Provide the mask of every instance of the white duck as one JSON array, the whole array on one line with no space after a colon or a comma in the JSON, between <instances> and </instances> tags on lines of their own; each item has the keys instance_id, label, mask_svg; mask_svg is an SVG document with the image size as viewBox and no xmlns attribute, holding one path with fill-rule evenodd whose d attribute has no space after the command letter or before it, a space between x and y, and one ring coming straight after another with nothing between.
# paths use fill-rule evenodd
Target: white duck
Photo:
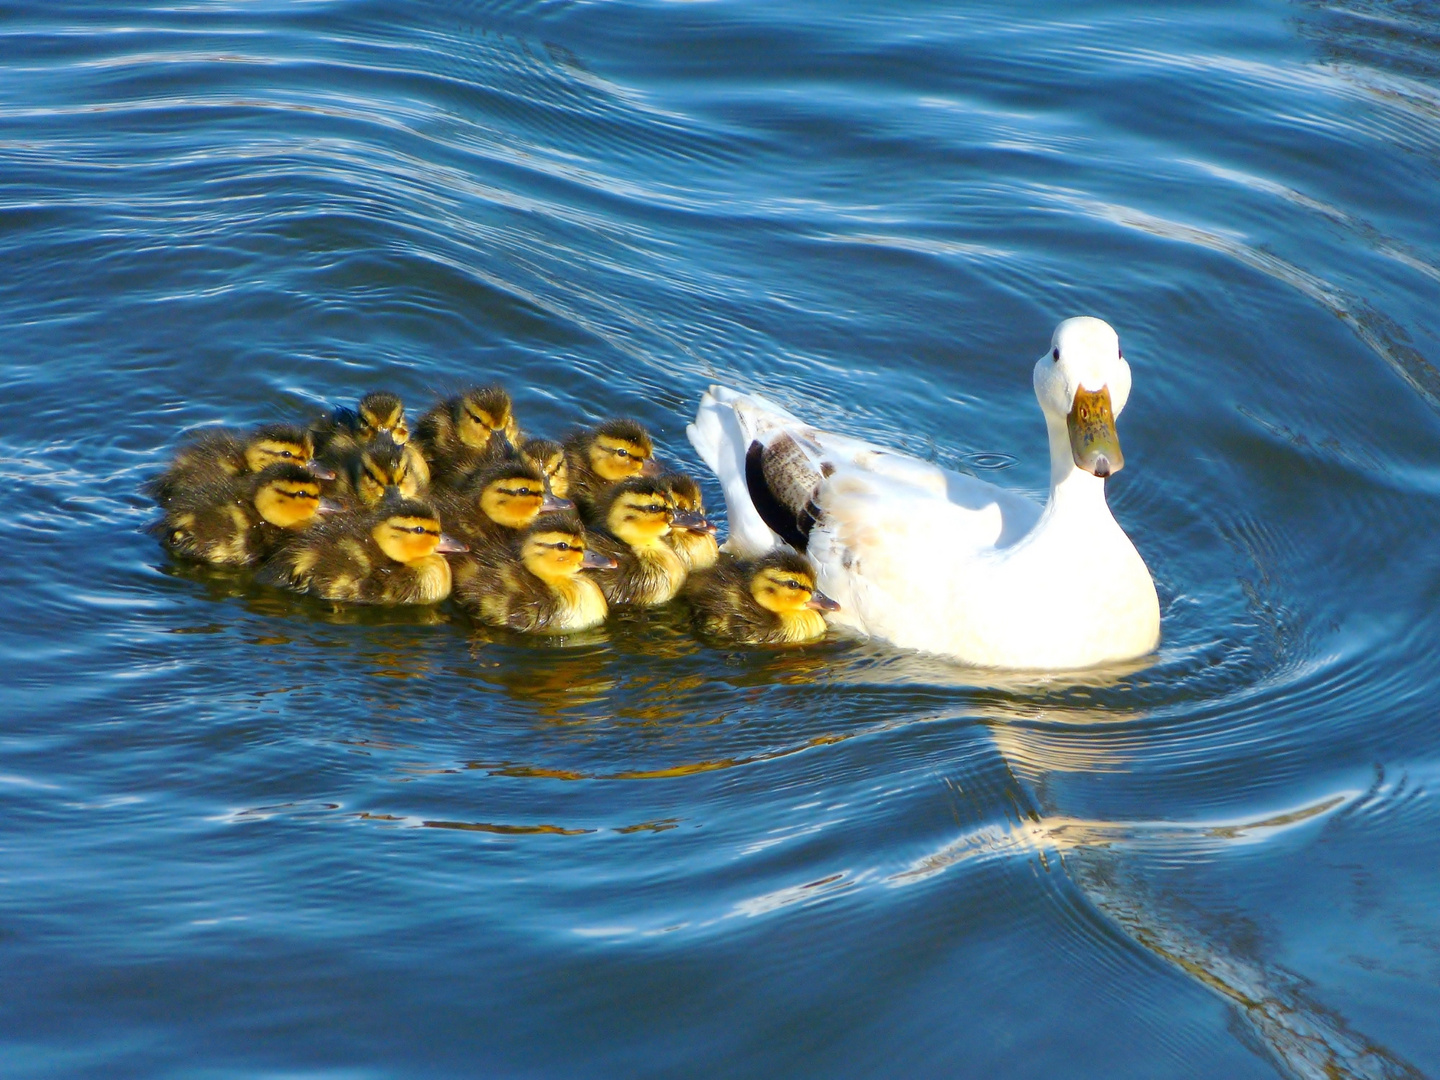
<instances>
[{"instance_id":1,"label":"white duck","mask_svg":"<svg viewBox=\"0 0 1440 1080\"><path fill-rule=\"evenodd\" d=\"M1127 402L1132 379L1114 330L1102 320L1079 316L1058 325L1050 349L1035 365L1033 383L1049 432L1052 483L1044 508L1027 497L886 449L812 427L764 398L714 386L704 395L687 435L722 484L732 533L724 549L752 557L784 542L808 555L817 568L819 587L841 605L829 621L858 633L980 666L1013 669L1073 669L1145 655L1160 639L1159 601L1147 566L1111 514L1105 499L1104 479L1124 466L1113 422Z\"/></svg>"}]
</instances>

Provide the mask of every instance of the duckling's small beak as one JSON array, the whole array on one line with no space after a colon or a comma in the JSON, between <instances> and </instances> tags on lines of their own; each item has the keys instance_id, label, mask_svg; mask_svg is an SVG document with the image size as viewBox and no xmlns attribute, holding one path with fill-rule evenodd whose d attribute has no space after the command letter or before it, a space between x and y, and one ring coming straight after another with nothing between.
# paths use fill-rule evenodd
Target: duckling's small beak
<instances>
[{"instance_id":1,"label":"duckling's small beak","mask_svg":"<svg viewBox=\"0 0 1440 1080\"><path fill-rule=\"evenodd\" d=\"M341 512L346 508L339 502L325 497L321 497L318 502L317 513L324 514L333 514Z\"/></svg>"},{"instance_id":2,"label":"duckling's small beak","mask_svg":"<svg viewBox=\"0 0 1440 1080\"><path fill-rule=\"evenodd\" d=\"M640 475L649 477L659 475L661 471L661 467L656 459L652 457L646 459L642 465Z\"/></svg>"},{"instance_id":3,"label":"duckling's small beak","mask_svg":"<svg viewBox=\"0 0 1440 1080\"><path fill-rule=\"evenodd\" d=\"M818 590L813 592L811 598L805 606L811 609L824 612L831 612L841 610L841 605Z\"/></svg>"},{"instance_id":4,"label":"duckling's small beak","mask_svg":"<svg viewBox=\"0 0 1440 1080\"><path fill-rule=\"evenodd\" d=\"M540 508L541 513L572 510L576 507L572 501L555 496L547 489Z\"/></svg>"},{"instance_id":5,"label":"duckling's small beak","mask_svg":"<svg viewBox=\"0 0 1440 1080\"><path fill-rule=\"evenodd\" d=\"M332 480L336 478L336 473L332 470L312 460L306 467L308 472L313 476L322 480Z\"/></svg>"},{"instance_id":6,"label":"duckling's small beak","mask_svg":"<svg viewBox=\"0 0 1440 1080\"><path fill-rule=\"evenodd\" d=\"M677 509L672 512L672 527L697 532L705 532L714 533L717 529L705 516L702 512L698 511Z\"/></svg>"},{"instance_id":7,"label":"duckling's small beak","mask_svg":"<svg viewBox=\"0 0 1440 1080\"><path fill-rule=\"evenodd\" d=\"M1077 467L1103 479L1123 468L1124 460L1118 439L1108 386L1102 386L1099 390L1091 392L1082 387L1077 390L1071 410L1067 416L1067 425L1074 461Z\"/></svg>"},{"instance_id":8,"label":"duckling's small beak","mask_svg":"<svg viewBox=\"0 0 1440 1080\"><path fill-rule=\"evenodd\" d=\"M469 551L468 545L454 538L442 533L438 544L436 550L443 553L463 553Z\"/></svg>"},{"instance_id":9,"label":"duckling's small beak","mask_svg":"<svg viewBox=\"0 0 1440 1080\"><path fill-rule=\"evenodd\" d=\"M591 549L586 549L581 564L581 569L615 569L618 565L617 560Z\"/></svg>"}]
</instances>

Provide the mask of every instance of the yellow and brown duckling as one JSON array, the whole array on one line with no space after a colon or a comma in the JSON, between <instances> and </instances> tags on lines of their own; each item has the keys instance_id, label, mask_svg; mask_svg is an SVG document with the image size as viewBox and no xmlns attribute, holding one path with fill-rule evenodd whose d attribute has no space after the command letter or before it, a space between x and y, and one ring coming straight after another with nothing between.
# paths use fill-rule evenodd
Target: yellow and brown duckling
<instances>
[{"instance_id":1,"label":"yellow and brown duckling","mask_svg":"<svg viewBox=\"0 0 1440 1080\"><path fill-rule=\"evenodd\" d=\"M448 598L453 584L450 566L443 554L466 550L463 544L443 534L438 517L429 503L391 496L372 512L339 516L283 545L259 570L259 581L331 600L381 605L433 604Z\"/></svg>"},{"instance_id":2,"label":"yellow and brown duckling","mask_svg":"<svg viewBox=\"0 0 1440 1080\"><path fill-rule=\"evenodd\" d=\"M334 475L316 460L311 433L297 426L282 424L266 424L246 432L220 428L204 430L193 435L182 444L166 471L144 485L144 491L163 507L191 492L202 492L213 483L260 472L273 464L291 464L306 468L316 477L327 479Z\"/></svg>"},{"instance_id":3,"label":"yellow and brown duckling","mask_svg":"<svg viewBox=\"0 0 1440 1080\"><path fill-rule=\"evenodd\" d=\"M591 547L617 561L617 568L600 575L599 582L608 602L613 605L656 606L670 601L683 585L687 573L684 564L666 540L672 529L675 512L664 483L652 477L633 477L610 487L597 509L597 517L603 524L591 533Z\"/></svg>"},{"instance_id":4,"label":"yellow and brown duckling","mask_svg":"<svg viewBox=\"0 0 1440 1080\"><path fill-rule=\"evenodd\" d=\"M405 472L409 479L405 494L412 497L424 491L430 483L429 466L419 448L409 442L410 433L402 401L399 396L387 391L372 391L362 397L354 410L346 408L337 409L332 415L312 426L317 448L317 454L324 463L339 472L352 470L364 449L378 440L383 444L387 439L400 447L405 461Z\"/></svg>"},{"instance_id":5,"label":"yellow and brown duckling","mask_svg":"<svg viewBox=\"0 0 1440 1080\"><path fill-rule=\"evenodd\" d=\"M692 606L697 627L704 633L740 645L777 645L801 643L823 637L827 628L822 612L838 610L840 606L817 589L814 570L807 558L782 548L755 560L721 559L714 568L694 574L685 586L685 594Z\"/></svg>"},{"instance_id":6,"label":"yellow and brown duckling","mask_svg":"<svg viewBox=\"0 0 1440 1080\"><path fill-rule=\"evenodd\" d=\"M451 561L457 582L474 573L477 564L506 556L514 539L542 513L573 509L573 505L547 492L543 473L522 461L508 461L494 465L473 475L460 490L437 489L434 501L449 531L469 546L470 552Z\"/></svg>"},{"instance_id":7,"label":"yellow and brown duckling","mask_svg":"<svg viewBox=\"0 0 1440 1080\"><path fill-rule=\"evenodd\" d=\"M387 434L382 433L363 445L353 444L348 452L336 458L336 476L328 495L350 506L375 507L393 489L405 498L420 498L427 493L428 470L424 469L423 459L408 446L400 446ZM418 461L421 469L414 468Z\"/></svg>"},{"instance_id":8,"label":"yellow and brown duckling","mask_svg":"<svg viewBox=\"0 0 1440 1080\"><path fill-rule=\"evenodd\" d=\"M598 569L604 574L612 571L615 561L589 548L580 518L571 511L541 514L522 532L508 556L481 566L474 575L456 585L455 597L461 608L481 623L524 633L554 634L590 629L606 620L608 607L603 590L585 570Z\"/></svg>"},{"instance_id":9,"label":"yellow and brown duckling","mask_svg":"<svg viewBox=\"0 0 1440 1080\"><path fill-rule=\"evenodd\" d=\"M160 521L150 528L165 548L173 554L217 565L244 566L257 564L279 547L285 538L317 525L317 515L334 507L321 498L321 482L308 470L292 462L272 465L258 473L220 479L186 489L172 499Z\"/></svg>"},{"instance_id":10,"label":"yellow and brown duckling","mask_svg":"<svg viewBox=\"0 0 1440 1080\"><path fill-rule=\"evenodd\" d=\"M654 449L652 438L639 423L627 419L611 419L593 428L572 434L564 443L568 468L569 496L589 519L601 520L594 514L606 493L615 484L636 476L654 476L659 470L653 457Z\"/></svg>"},{"instance_id":11,"label":"yellow and brown duckling","mask_svg":"<svg viewBox=\"0 0 1440 1080\"><path fill-rule=\"evenodd\" d=\"M355 408L339 407L330 414L316 421L311 427L318 453L324 453L336 440L362 444L382 433L390 435L396 443L404 445L410 437L402 400L398 395L387 391L371 391L362 397Z\"/></svg>"},{"instance_id":12,"label":"yellow and brown duckling","mask_svg":"<svg viewBox=\"0 0 1440 1080\"><path fill-rule=\"evenodd\" d=\"M475 470L510 456L522 442L509 394L499 385L472 389L437 405L424 415L416 425L414 439L429 463L435 483L455 485Z\"/></svg>"},{"instance_id":13,"label":"yellow and brown duckling","mask_svg":"<svg viewBox=\"0 0 1440 1080\"><path fill-rule=\"evenodd\" d=\"M521 460L540 469L552 494L559 499L569 499L569 473L564 446L559 443L549 439L533 438L524 442L519 449L519 455Z\"/></svg>"},{"instance_id":14,"label":"yellow and brown duckling","mask_svg":"<svg viewBox=\"0 0 1440 1080\"><path fill-rule=\"evenodd\" d=\"M719 552L715 526L706 519L701 488L695 479L684 473L673 472L662 476L676 511L672 531L667 539L689 572L708 569L716 564Z\"/></svg>"}]
</instances>

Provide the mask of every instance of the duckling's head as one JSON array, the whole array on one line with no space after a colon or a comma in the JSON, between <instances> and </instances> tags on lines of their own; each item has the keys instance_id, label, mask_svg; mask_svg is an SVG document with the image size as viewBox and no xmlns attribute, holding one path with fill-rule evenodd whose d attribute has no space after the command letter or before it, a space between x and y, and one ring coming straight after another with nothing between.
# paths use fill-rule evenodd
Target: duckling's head
<instances>
[{"instance_id":1,"label":"duckling's head","mask_svg":"<svg viewBox=\"0 0 1440 1080\"><path fill-rule=\"evenodd\" d=\"M426 558L438 552L464 552L467 547L442 533L438 517L431 506L423 501L392 498L385 502L371 529L371 534L385 555L397 562L410 563Z\"/></svg>"},{"instance_id":2,"label":"duckling's head","mask_svg":"<svg viewBox=\"0 0 1440 1080\"><path fill-rule=\"evenodd\" d=\"M481 472L470 480L466 488L467 494L477 500L480 510L492 521L509 529L524 529L543 511L569 509L572 505L547 493L543 473L538 469L522 461L502 463Z\"/></svg>"},{"instance_id":3,"label":"duckling's head","mask_svg":"<svg viewBox=\"0 0 1440 1080\"><path fill-rule=\"evenodd\" d=\"M694 478L684 473L670 473L665 476L664 480L676 509L704 514L703 494L699 484Z\"/></svg>"},{"instance_id":4,"label":"duckling's head","mask_svg":"<svg viewBox=\"0 0 1440 1080\"><path fill-rule=\"evenodd\" d=\"M280 463L268 467L258 474L253 501L258 512L265 521L284 529L298 529L309 525L323 508L319 481L313 474L298 464Z\"/></svg>"},{"instance_id":5,"label":"duckling's head","mask_svg":"<svg viewBox=\"0 0 1440 1080\"><path fill-rule=\"evenodd\" d=\"M409 431L404 412L403 402L398 395L385 391L371 391L359 400L357 411L360 421L360 437L365 441L383 433L389 435L397 444L403 445L408 441Z\"/></svg>"},{"instance_id":6,"label":"duckling's head","mask_svg":"<svg viewBox=\"0 0 1440 1080\"><path fill-rule=\"evenodd\" d=\"M357 498L365 506L377 506L391 487L397 488L409 477L409 461L402 447L387 434L382 434L369 441L352 464L352 484Z\"/></svg>"},{"instance_id":7,"label":"duckling's head","mask_svg":"<svg viewBox=\"0 0 1440 1080\"><path fill-rule=\"evenodd\" d=\"M313 437L309 431L300 427L284 424L269 424L252 431L245 442L244 455L249 472L259 473L271 465L289 463L301 466L310 466L314 452Z\"/></svg>"},{"instance_id":8,"label":"duckling's head","mask_svg":"<svg viewBox=\"0 0 1440 1080\"><path fill-rule=\"evenodd\" d=\"M500 385L470 389L459 398L455 419L457 431L462 443L470 448L481 449L491 446L503 451L513 449L518 437L518 431L513 415L511 398Z\"/></svg>"},{"instance_id":9,"label":"duckling's head","mask_svg":"<svg viewBox=\"0 0 1440 1080\"><path fill-rule=\"evenodd\" d=\"M587 459L593 472L607 481L616 482L640 475L653 475L657 470L653 457L653 442L643 427L633 420L615 419L601 424L590 433L585 445Z\"/></svg>"},{"instance_id":10,"label":"duckling's head","mask_svg":"<svg viewBox=\"0 0 1440 1080\"><path fill-rule=\"evenodd\" d=\"M1114 328L1101 319L1084 316L1064 320L1055 330L1050 351L1036 362L1033 379L1035 392L1053 432L1066 432L1075 466L1102 478L1122 469L1124 461L1114 423L1126 403L1131 387L1131 374Z\"/></svg>"},{"instance_id":11,"label":"duckling's head","mask_svg":"<svg viewBox=\"0 0 1440 1080\"><path fill-rule=\"evenodd\" d=\"M610 533L633 548L654 544L671 531L674 511L664 482L648 477L633 477L613 486L606 494L601 504L602 518Z\"/></svg>"},{"instance_id":12,"label":"duckling's head","mask_svg":"<svg viewBox=\"0 0 1440 1080\"><path fill-rule=\"evenodd\" d=\"M573 512L556 512L540 515L526 529L520 540L520 558L525 567L544 581L557 581L571 577L584 568L614 568L614 561L605 556L587 549L584 531L579 518Z\"/></svg>"},{"instance_id":13,"label":"duckling's head","mask_svg":"<svg viewBox=\"0 0 1440 1080\"><path fill-rule=\"evenodd\" d=\"M816 589L814 570L804 557L789 551L775 550L760 560L750 578L749 587L751 595L760 606L781 615L807 610L830 611L839 610L839 605Z\"/></svg>"},{"instance_id":14,"label":"duckling's head","mask_svg":"<svg viewBox=\"0 0 1440 1080\"><path fill-rule=\"evenodd\" d=\"M569 493L568 467L566 463L564 449L559 443L544 439L534 438L526 441L519 449L521 459L541 470L552 494L561 499L567 498Z\"/></svg>"}]
</instances>

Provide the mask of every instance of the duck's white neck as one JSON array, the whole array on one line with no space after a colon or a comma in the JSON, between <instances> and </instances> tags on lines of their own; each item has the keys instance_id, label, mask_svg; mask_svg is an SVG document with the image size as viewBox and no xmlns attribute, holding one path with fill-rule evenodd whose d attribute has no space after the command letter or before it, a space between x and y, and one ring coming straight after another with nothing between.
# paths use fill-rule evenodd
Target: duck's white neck
<instances>
[{"instance_id":1,"label":"duck's white neck","mask_svg":"<svg viewBox=\"0 0 1440 1080\"><path fill-rule=\"evenodd\" d=\"M1050 513L1077 514L1096 514L1111 517L1105 498L1105 483L1103 479L1075 466L1067 428L1063 419L1057 422L1047 414L1046 419L1050 445L1051 473L1050 493L1047 505Z\"/></svg>"}]
</instances>

